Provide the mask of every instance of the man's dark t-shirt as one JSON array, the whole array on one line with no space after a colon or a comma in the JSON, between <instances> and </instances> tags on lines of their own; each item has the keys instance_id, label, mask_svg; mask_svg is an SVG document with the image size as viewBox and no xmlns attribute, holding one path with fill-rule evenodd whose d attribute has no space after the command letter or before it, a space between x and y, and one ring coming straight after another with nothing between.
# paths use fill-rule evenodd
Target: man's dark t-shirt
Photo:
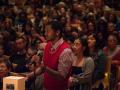
<instances>
[{"instance_id":1,"label":"man's dark t-shirt","mask_svg":"<svg viewBox=\"0 0 120 90\"><path fill-rule=\"evenodd\" d=\"M16 68L13 69L13 72L19 73L23 73L28 71L28 69L26 67L27 60L25 60L26 55L24 54L20 55L22 54L16 54L18 53L15 54L10 57L10 61L12 64L16 64L17 65Z\"/></svg>"}]
</instances>

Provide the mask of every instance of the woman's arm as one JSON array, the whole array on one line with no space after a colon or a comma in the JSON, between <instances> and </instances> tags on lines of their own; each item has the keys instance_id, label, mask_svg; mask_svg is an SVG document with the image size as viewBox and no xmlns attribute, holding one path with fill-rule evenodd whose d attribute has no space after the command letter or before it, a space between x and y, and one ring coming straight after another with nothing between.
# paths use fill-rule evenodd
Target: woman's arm
<instances>
[{"instance_id":1,"label":"woman's arm","mask_svg":"<svg viewBox=\"0 0 120 90\"><path fill-rule=\"evenodd\" d=\"M92 75L94 68L94 62L92 58L87 58L85 61L85 63L83 67L83 73L80 75L73 75L73 78L76 79L78 80L74 80L79 82L77 83L85 83L91 81Z\"/></svg>"}]
</instances>

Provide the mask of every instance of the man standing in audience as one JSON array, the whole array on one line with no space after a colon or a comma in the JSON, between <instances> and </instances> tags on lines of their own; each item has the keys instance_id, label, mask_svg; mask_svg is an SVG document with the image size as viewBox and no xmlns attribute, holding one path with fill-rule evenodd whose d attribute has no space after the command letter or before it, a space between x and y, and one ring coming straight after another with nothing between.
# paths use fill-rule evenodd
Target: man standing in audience
<instances>
[{"instance_id":1,"label":"man standing in audience","mask_svg":"<svg viewBox=\"0 0 120 90\"><path fill-rule=\"evenodd\" d=\"M45 90L67 90L68 88L68 80L70 72L70 70L73 60L74 56L68 44L63 40L62 36L62 32L63 28L61 24L56 20L51 21L46 27L46 31L45 34L46 38L48 41L48 42L45 48L43 59L43 64L41 64L41 67L36 70L36 74L44 73L44 86ZM33 72L29 74L28 73L28 78L32 76L33 76ZM36 57L35 59L37 59Z\"/></svg>"}]
</instances>

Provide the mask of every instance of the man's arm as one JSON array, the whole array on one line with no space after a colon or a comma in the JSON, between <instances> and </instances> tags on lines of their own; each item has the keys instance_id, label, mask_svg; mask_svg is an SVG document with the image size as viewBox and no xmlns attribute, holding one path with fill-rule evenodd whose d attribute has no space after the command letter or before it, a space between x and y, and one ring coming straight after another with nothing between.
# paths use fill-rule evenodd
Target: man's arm
<instances>
[{"instance_id":1,"label":"man's arm","mask_svg":"<svg viewBox=\"0 0 120 90\"><path fill-rule=\"evenodd\" d=\"M64 50L61 54L59 58L58 71L52 69L46 66L43 65L45 64L41 64L41 66L40 67L36 69L35 74L38 75L44 72L46 72L52 76L58 79L62 79L66 78L67 74L68 74L72 64L74 58L74 54L72 53L71 49L68 49L68 48ZM31 74L30 72L30 76L34 75L34 72L32 72Z\"/></svg>"},{"instance_id":2,"label":"man's arm","mask_svg":"<svg viewBox=\"0 0 120 90\"><path fill-rule=\"evenodd\" d=\"M60 55L59 59L58 70L59 71L56 71L48 67L46 67L46 72L52 76L58 79L65 79L70 70L70 68L71 68L74 57L74 55L71 50L72 49L66 48Z\"/></svg>"}]
</instances>

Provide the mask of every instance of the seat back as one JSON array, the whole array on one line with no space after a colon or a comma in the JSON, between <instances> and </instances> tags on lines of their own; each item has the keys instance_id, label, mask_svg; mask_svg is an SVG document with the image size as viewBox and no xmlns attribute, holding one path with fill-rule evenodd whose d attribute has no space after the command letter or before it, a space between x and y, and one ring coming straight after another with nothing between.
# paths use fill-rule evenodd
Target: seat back
<instances>
[{"instance_id":1,"label":"seat back","mask_svg":"<svg viewBox=\"0 0 120 90\"><path fill-rule=\"evenodd\" d=\"M105 89L106 87L106 90L109 90L110 79L111 67L111 63L112 59L108 57L106 65L106 69L105 76L102 83L103 83Z\"/></svg>"}]
</instances>

